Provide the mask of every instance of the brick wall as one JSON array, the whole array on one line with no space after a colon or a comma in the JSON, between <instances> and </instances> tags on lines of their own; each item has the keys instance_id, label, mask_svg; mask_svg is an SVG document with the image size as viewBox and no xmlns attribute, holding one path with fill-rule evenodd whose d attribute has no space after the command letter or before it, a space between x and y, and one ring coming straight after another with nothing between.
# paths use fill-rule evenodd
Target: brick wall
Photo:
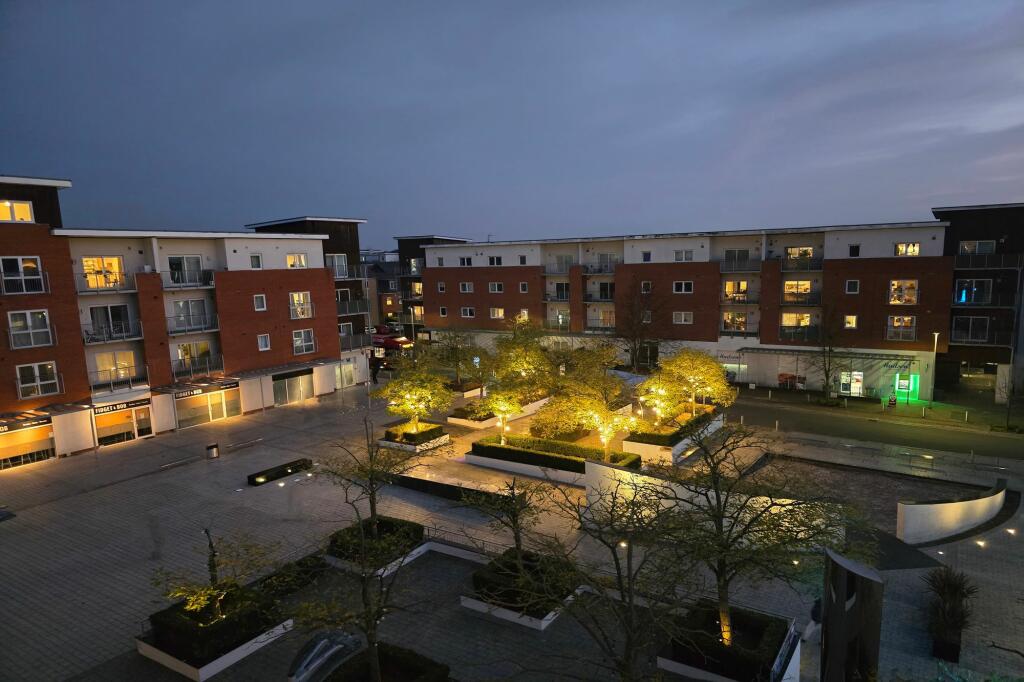
<instances>
[{"instance_id":1,"label":"brick wall","mask_svg":"<svg viewBox=\"0 0 1024 682\"><path fill-rule=\"evenodd\" d=\"M721 279L718 262L685 263L652 263L624 264L617 266L615 273L616 291L616 318L629 315L627 299L639 290L641 281L651 281L652 336L668 340L717 341L720 322L720 300ZM693 281L693 294L673 294L673 281ZM673 311L693 312L693 323L688 325L673 324Z\"/></svg>"},{"instance_id":2,"label":"brick wall","mask_svg":"<svg viewBox=\"0 0 1024 682\"><path fill-rule=\"evenodd\" d=\"M155 387L168 385L173 383L170 358L168 324L165 309L162 281L159 273L138 273L135 277L140 320L144 334L143 347L144 360L147 366L150 385Z\"/></svg>"},{"instance_id":3,"label":"brick wall","mask_svg":"<svg viewBox=\"0 0 1024 682\"><path fill-rule=\"evenodd\" d=\"M539 266L497 266L493 267L461 267L426 268L423 273L425 325L429 327L441 328L454 327L494 330L507 329L508 323L522 309L527 309L531 320L544 320L545 306L542 299L544 288L543 269ZM489 313L490 307L504 307L505 319L491 319ZM464 306L475 307L475 318L469 319L460 317L460 309ZM459 282L473 282L473 292L464 294L459 291ZM489 293L490 282L500 282L503 286L503 293ZM527 282L528 293L520 293L519 282ZM447 307L447 318L440 317L438 309L442 306ZM445 283L446 292L438 292L438 281Z\"/></svg>"}]
</instances>

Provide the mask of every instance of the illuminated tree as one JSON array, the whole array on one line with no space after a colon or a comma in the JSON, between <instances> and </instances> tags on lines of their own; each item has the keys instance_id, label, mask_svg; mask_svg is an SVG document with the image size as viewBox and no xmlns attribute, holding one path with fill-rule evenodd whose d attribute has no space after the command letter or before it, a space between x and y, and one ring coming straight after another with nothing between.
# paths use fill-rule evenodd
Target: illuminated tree
<instances>
[{"instance_id":1,"label":"illuminated tree","mask_svg":"<svg viewBox=\"0 0 1024 682\"><path fill-rule=\"evenodd\" d=\"M530 397L540 391L549 389L553 380L554 368L550 358L541 344L542 332L539 328L526 321L517 320L512 323L509 334L498 337L495 342L495 352L492 369L493 376L497 383L506 389L518 392L522 399Z\"/></svg>"},{"instance_id":2,"label":"illuminated tree","mask_svg":"<svg viewBox=\"0 0 1024 682\"><path fill-rule=\"evenodd\" d=\"M734 400L735 392L729 384L724 367L712 356L702 351L685 348L661 361L659 370L639 386L640 399L645 406L649 406L655 416L655 425L660 424L663 420L674 421L688 402L688 412L692 415L696 413L697 397L719 405L728 405Z\"/></svg>"},{"instance_id":3,"label":"illuminated tree","mask_svg":"<svg viewBox=\"0 0 1024 682\"><path fill-rule=\"evenodd\" d=\"M408 418L413 433L418 432L420 419L434 412L446 410L453 400L443 377L423 367L415 366L401 372L386 385L372 395L387 401L389 412Z\"/></svg>"},{"instance_id":4,"label":"illuminated tree","mask_svg":"<svg viewBox=\"0 0 1024 682\"><path fill-rule=\"evenodd\" d=\"M570 434L583 431L590 428L586 418L586 414L581 410L576 397L565 395L555 395L535 413L531 421L530 430L533 435L544 438L552 438L566 434Z\"/></svg>"},{"instance_id":5,"label":"illuminated tree","mask_svg":"<svg viewBox=\"0 0 1024 682\"><path fill-rule=\"evenodd\" d=\"M637 388L638 400L641 405L641 414L643 418L651 421L656 427L661 425L664 420L676 424L675 419L685 408L687 403L683 389L674 378L658 372L641 383Z\"/></svg>"},{"instance_id":6,"label":"illuminated tree","mask_svg":"<svg viewBox=\"0 0 1024 682\"><path fill-rule=\"evenodd\" d=\"M610 409L605 405L595 400L580 401L579 407L582 411L587 424L598 433L604 452L604 461L610 461L611 442L616 434L634 429L638 420L630 414L622 414Z\"/></svg>"},{"instance_id":7,"label":"illuminated tree","mask_svg":"<svg viewBox=\"0 0 1024 682\"><path fill-rule=\"evenodd\" d=\"M487 396L481 399L481 409L495 415L498 419L498 424L502 446L506 444L506 434L509 418L521 411L522 407L517 393L513 391L499 388L490 392Z\"/></svg>"},{"instance_id":8,"label":"illuminated tree","mask_svg":"<svg viewBox=\"0 0 1024 682\"><path fill-rule=\"evenodd\" d=\"M437 334L431 345L431 354L436 356L439 364L451 370L454 375L454 382L456 386L461 386L463 377L472 374L474 368L473 357L479 357L476 353L475 335L470 332L455 330L451 330Z\"/></svg>"}]
</instances>

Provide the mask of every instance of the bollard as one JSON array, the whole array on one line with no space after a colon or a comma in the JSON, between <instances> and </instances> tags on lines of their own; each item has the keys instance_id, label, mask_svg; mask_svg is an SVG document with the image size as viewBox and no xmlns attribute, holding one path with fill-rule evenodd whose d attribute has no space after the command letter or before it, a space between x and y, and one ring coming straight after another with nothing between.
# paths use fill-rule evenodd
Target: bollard
<instances>
[{"instance_id":1,"label":"bollard","mask_svg":"<svg viewBox=\"0 0 1024 682\"><path fill-rule=\"evenodd\" d=\"M922 418L926 418L926 407L922 406Z\"/></svg>"},{"instance_id":2,"label":"bollard","mask_svg":"<svg viewBox=\"0 0 1024 682\"><path fill-rule=\"evenodd\" d=\"M778 431L779 429L779 420L775 420L775 431Z\"/></svg>"},{"instance_id":3,"label":"bollard","mask_svg":"<svg viewBox=\"0 0 1024 682\"><path fill-rule=\"evenodd\" d=\"M848 398L844 398L844 409L848 408Z\"/></svg>"},{"instance_id":4,"label":"bollard","mask_svg":"<svg viewBox=\"0 0 1024 682\"><path fill-rule=\"evenodd\" d=\"M214 443L206 446L206 455L207 459L216 459L220 457L219 448L219 444Z\"/></svg>"},{"instance_id":5,"label":"bollard","mask_svg":"<svg viewBox=\"0 0 1024 682\"><path fill-rule=\"evenodd\" d=\"M969 411L965 410L965 418L964 420L966 424L968 421L968 412Z\"/></svg>"},{"instance_id":6,"label":"bollard","mask_svg":"<svg viewBox=\"0 0 1024 682\"><path fill-rule=\"evenodd\" d=\"M770 388L768 391L768 399L769 401L771 400L772 392Z\"/></svg>"},{"instance_id":7,"label":"bollard","mask_svg":"<svg viewBox=\"0 0 1024 682\"><path fill-rule=\"evenodd\" d=\"M744 423L744 418L742 414L740 417L740 425L743 425Z\"/></svg>"},{"instance_id":8,"label":"bollard","mask_svg":"<svg viewBox=\"0 0 1024 682\"><path fill-rule=\"evenodd\" d=\"M809 403L811 402L810 398L810 394L808 392L806 395L807 402Z\"/></svg>"}]
</instances>

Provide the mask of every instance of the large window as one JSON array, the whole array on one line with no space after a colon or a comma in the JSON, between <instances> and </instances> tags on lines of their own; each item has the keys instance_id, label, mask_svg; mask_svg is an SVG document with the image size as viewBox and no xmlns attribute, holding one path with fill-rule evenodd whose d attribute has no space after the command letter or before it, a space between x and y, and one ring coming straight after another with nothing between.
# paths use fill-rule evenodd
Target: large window
<instances>
[{"instance_id":1,"label":"large window","mask_svg":"<svg viewBox=\"0 0 1024 682\"><path fill-rule=\"evenodd\" d=\"M0 200L0 222L34 222L33 216L32 203L28 201Z\"/></svg>"},{"instance_id":2,"label":"large window","mask_svg":"<svg viewBox=\"0 0 1024 682\"><path fill-rule=\"evenodd\" d=\"M674 260L677 262L689 262L693 260L693 249L685 249L683 250L674 250Z\"/></svg>"},{"instance_id":3,"label":"large window","mask_svg":"<svg viewBox=\"0 0 1024 682\"><path fill-rule=\"evenodd\" d=\"M2 287L0 291L6 294L35 293L45 291L44 282L39 258L32 256L12 256L0 258L0 271L2 271Z\"/></svg>"},{"instance_id":4,"label":"large window","mask_svg":"<svg viewBox=\"0 0 1024 682\"><path fill-rule=\"evenodd\" d=\"M459 263L460 267L472 267L472 257L459 257Z\"/></svg>"},{"instance_id":5,"label":"large window","mask_svg":"<svg viewBox=\"0 0 1024 682\"><path fill-rule=\"evenodd\" d=\"M206 301L202 299L173 300L173 316L171 320L171 331L181 332L208 329L212 326L212 321L207 314Z\"/></svg>"},{"instance_id":6,"label":"large window","mask_svg":"<svg viewBox=\"0 0 1024 682\"><path fill-rule=\"evenodd\" d=\"M954 300L954 304L986 304L991 302L992 286L992 279L958 279L956 283Z\"/></svg>"},{"instance_id":7,"label":"large window","mask_svg":"<svg viewBox=\"0 0 1024 682\"><path fill-rule=\"evenodd\" d=\"M728 331L745 331L747 328L747 323L748 317L746 313L742 312L724 312L722 316L722 329Z\"/></svg>"},{"instance_id":8,"label":"large window","mask_svg":"<svg viewBox=\"0 0 1024 682\"><path fill-rule=\"evenodd\" d=\"M125 273L121 256L95 256L82 258L83 273L87 289L111 289L124 288L125 282Z\"/></svg>"},{"instance_id":9,"label":"large window","mask_svg":"<svg viewBox=\"0 0 1024 682\"><path fill-rule=\"evenodd\" d=\"M785 257L788 259L809 259L813 257L814 253L814 248L811 246L796 246L794 247L785 247Z\"/></svg>"},{"instance_id":10,"label":"large window","mask_svg":"<svg viewBox=\"0 0 1024 682\"><path fill-rule=\"evenodd\" d=\"M673 324L684 324L688 325L693 323L693 315L692 311L673 311Z\"/></svg>"},{"instance_id":11,"label":"large window","mask_svg":"<svg viewBox=\"0 0 1024 682\"><path fill-rule=\"evenodd\" d=\"M888 302L892 305L914 305L918 303L918 280L890 280Z\"/></svg>"},{"instance_id":12,"label":"large window","mask_svg":"<svg viewBox=\"0 0 1024 682\"><path fill-rule=\"evenodd\" d=\"M555 282L555 299L561 301L567 301L570 296L570 284L567 282Z\"/></svg>"},{"instance_id":13,"label":"large window","mask_svg":"<svg viewBox=\"0 0 1024 682\"><path fill-rule=\"evenodd\" d=\"M693 281L673 281L673 293L678 294L692 294L694 289L693 286Z\"/></svg>"},{"instance_id":14,"label":"large window","mask_svg":"<svg viewBox=\"0 0 1024 682\"><path fill-rule=\"evenodd\" d=\"M503 307L490 307L490 319L498 319L500 320L505 318L505 312Z\"/></svg>"},{"instance_id":15,"label":"large window","mask_svg":"<svg viewBox=\"0 0 1024 682\"><path fill-rule=\"evenodd\" d=\"M959 253L963 255L982 255L993 254L995 251L995 246L996 242L993 240L976 240L974 241L961 241L959 244Z\"/></svg>"},{"instance_id":16,"label":"large window","mask_svg":"<svg viewBox=\"0 0 1024 682\"><path fill-rule=\"evenodd\" d=\"M916 316L897 315L888 317L887 331L886 336L887 340L896 340L911 341L916 339Z\"/></svg>"},{"instance_id":17,"label":"large window","mask_svg":"<svg viewBox=\"0 0 1024 682\"><path fill-rule=\"evenodd\" d=\"M460 311L461 317L466 318L475 318L475 309L472 307L462 307Z\"/></svg>"},{"instance_id":18,"label":"large window","mask_svg":"<svg viewBox=\"0 0 1024 682\"><path fill-rule=\"evenodd\" d=\"M112 304L89 307L91 325L85 330L85 337L87 342L107 341L117 339L125 339L141 335L141 331L133 328L127 304Z\"/></svg>"},{"instance_id":19,"label":"large window","mask_svg":"<svg viewBox=\"0 0 1024 682\"><path fill-rule=\"evenodd\" d=\"M746 301L748 294L748 282L745 280L728 280L724 282L724 296L727 300L736 301Z\"/></svg>"},{"instance_id":20,"label":"large window","mask_svg":"<svg viewBox=\"0 0 1024 682\"><path fill-rule=\"evenodd\" d=\"M49 361L16 366L16 373L18 384L19 396L23 399L40 396L56 394L60 393L59 382L55 362Z\"/></svg>"},{"instance_id":21,"label":"large window","mask_svg":"<svg viewBox=\"0 0 1024 682\"><path fill-rule=\"evenodd\" d=\"M502 266L502 256L489 256L489 266Z\"/></svg>"},{"instance_id":22,"label":"large window","mask_svg":"<svg viewBox=\"0 0 1024 682\"><path fill-rule=\"evenodd\" d=\"M171 283L179 285L199 285L204 284L202 270L202 258L197 255L178 255L168 257L169 273Z\"/></svg>"},{"instance_id":23,"label":"large window","mask_svg":"<svg viewBox=\"0 0 1024 682\"><path fill-rule=\"evenodd\" d=\"M953 342L970 343L984 343L988 341L989 318L981 316L957 316L953 317L952 338Z\"/></svg>"},{"instance_id":24,"label":"large window","mask_svg":"<svg viewBox=\"0 0 1024 682\"><path fill-rule=\"evenodd\" d=\"M16 349L51 345L53 341L47 309L8 312L11 347Z\"/></svg>"},{"instance_id":25,"label":"large window","mask_svg":"<svg viewBox=\"0 0 1024 682\"><path fill-rule=\"evenodd\" d=\"M304 292L290 292L289 297L290 319L307 319L313 317L313 307L310 292L306 291Z\"/></svg>"},{"instance_id":26,"label":"large window","mask_svg":"<svg viewBox=\"0 0 1024 682\"><path fill-rule=\"evenodd\" d=\"M489 293L503 293L503 282L489 282L488 287Z\"/></svg>"},{"instance_id":27,"label":"large window","mask_svg":"<svg viewBox=\"0 0 1024 682\"><path fill-rule=\"evenodd\" d=\"M907 256L920 256L920 243L916 242L899 242L894 244L894 256L900 257Z\"/></svg>"},{"instance_id":28,"label":"large window","mask_svg":"<svg viewBox=\"0 0 1024 682\"><path fill-rule=\"evenodd\" d=\"M293 330L293 350L295 355L311 353L315 351L315 341L312 328L302 330Z\"/></svg>"},{"instance_id":29,"label":"large window","mask_svg":"<svg viewBox=\"0 0 1024 682\"><path fill-rule=\"evenodd\" d=\"M200 369L208 365L211 357L211 344L207 341L198 341L196 342L178 344L176 350L178 364L183 368L193 368Z\"/></svg>"},{"instance_id":30,"label":"large window","mask_svg":"<svg viewBox=\"0 0 1024 682\"><path fill-rule=\"evenodd\" d=\"M781 317L781 322L783 327L806 327L811 325L811 315L808 313L783 313Z\"/></svg>"}]
</instances>

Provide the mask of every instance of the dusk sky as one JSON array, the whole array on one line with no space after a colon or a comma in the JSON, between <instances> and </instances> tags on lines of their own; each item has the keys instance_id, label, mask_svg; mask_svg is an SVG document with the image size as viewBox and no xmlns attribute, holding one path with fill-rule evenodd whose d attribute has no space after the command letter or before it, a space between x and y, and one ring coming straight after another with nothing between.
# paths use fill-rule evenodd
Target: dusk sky
<instances>
[{"instance_id":1,"label":"dusk sky","mask_svg":"<svg viewBox=\"0 0 1024 682\"><path fill-rule=\"evenodd\" d=\"M1024 4L1017 2L781 2L413 1L65 2L0 0L1 174L71 178L75 187L61 194L67 226L238 229L246 223L304 214L364 218L363 246L390 247L393 235L433 233L480 239L507 239L930 219L933 205L1024 201Z\"/></svg>"}]
</instances>

